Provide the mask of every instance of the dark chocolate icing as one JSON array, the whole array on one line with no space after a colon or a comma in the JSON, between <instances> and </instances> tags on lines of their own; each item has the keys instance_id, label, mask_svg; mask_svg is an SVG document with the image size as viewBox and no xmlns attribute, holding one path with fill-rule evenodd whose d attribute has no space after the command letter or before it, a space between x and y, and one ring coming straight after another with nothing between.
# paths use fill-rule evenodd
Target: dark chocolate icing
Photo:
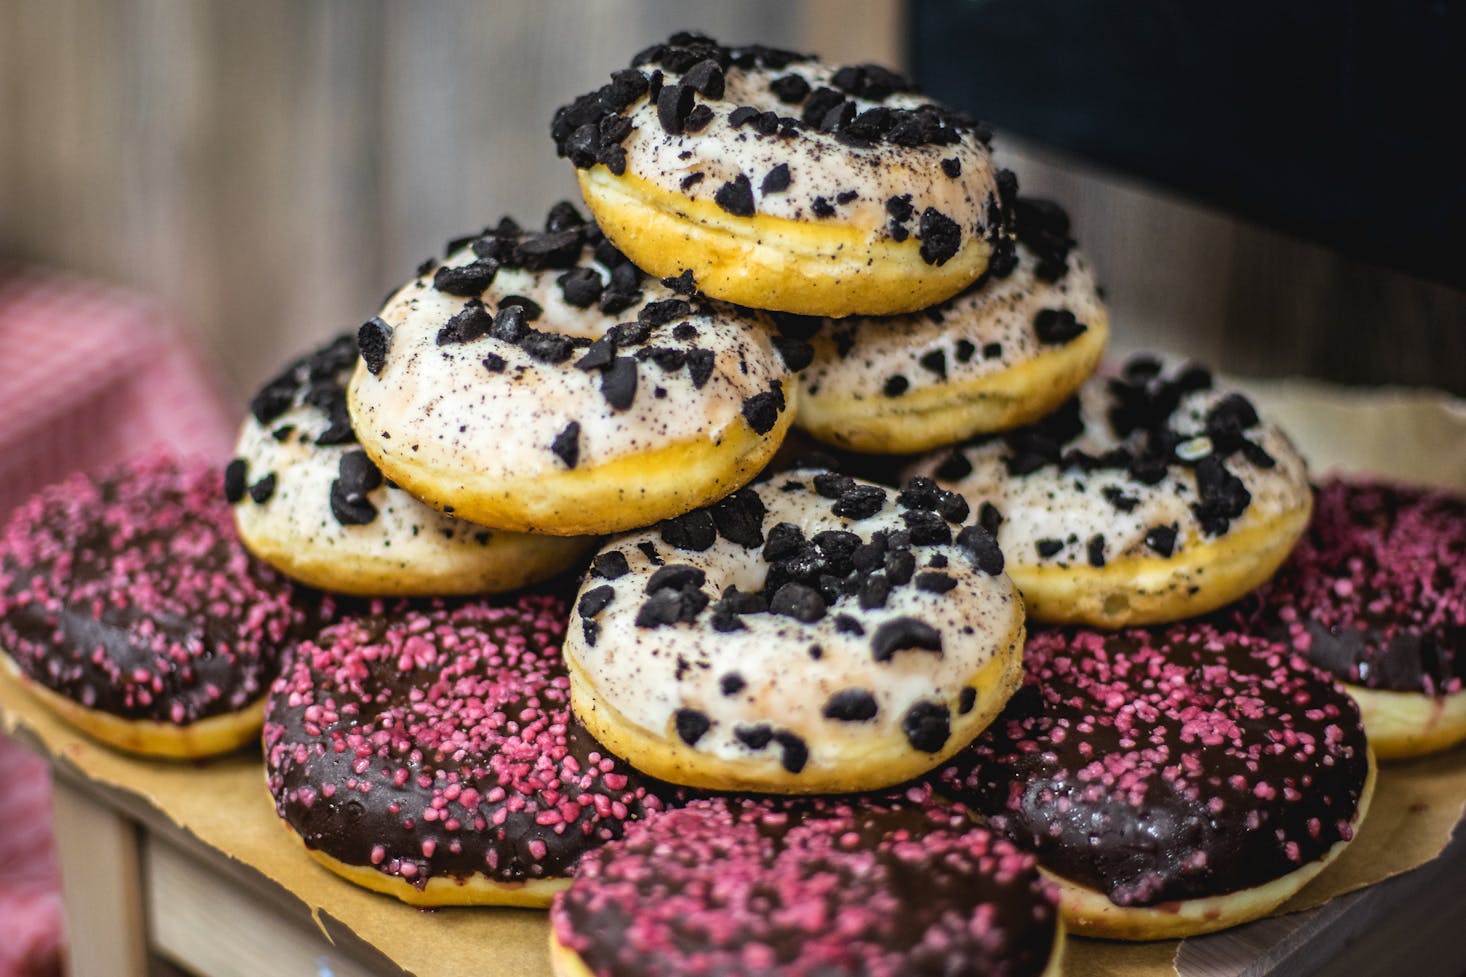
<instances>
[{"instance_id":1,"label":"dark chocolate icing","mask_svg":"<svg viewBox=\"0 0 1466 977\"><path fill-rule=\"evenodd\" d=\"M368 866L422 887L433 877L464 879L479 875L504 884L567 876L585 850L620 835L625 823L661 806L641 776L605 751L570 717L568 680L559 648L567 615L562 601L549 595L525 595L511 602L373 604L367 613L345 619L291 654L271 691L265 733L266 765L278 812L311 847L350 865Z\"/></svg>"},{"instance_id":2,"label":"dark chocolate icing","mask_svg":"<svg viewBox=\"0 0 1466 977\"><path fill-rule=\"evenodd\" d=\"M624 840L597 851L583 863L570 890L558 897L551 914L555 936L600 977L658 977L684 974L801 977L880 974L950 976L1042 974L1052 952L1058 919L1051 889L1040 879L1030 859L984 829L973 825L960 807L934 802L924 788L879 798L705 799L632 826Z\"/></svg>"},{"instance_id":3,"label":"dark chocolate icing","mask_svg":"<svg viewBox=\"0 0 1466 977\"><path fill-rule=\"evenodd\" d=\"M997 720L942 775L942 784L989 817L990 824L1060 876L1097 890L1120 906L1144 906L1234 892L1277 879L1321 857L1334 843L1351 838L1369 763L1356 706L1336 685L1281 646L1200 621L1162 628L1111 633L1053 629L1032 633L1025 654L1026 682Z\"/></svg>"},{"instance_id":4,"label":"dark chocolate icing","mask_svg":"<svg viewBox=\"0 0 1466 977\"><path fill-rule=\"evenodd\" d=\"M1317 489L1313 519L1303 538L1273 581L1242 605L1244 614L1343 681L1369 688L1442 696L1466 689L1466 500L1443 492L1405 486L1334 479Z\"/></svg>"},{"instance_id":5,"label":"dark chocolate icing","mask_svg":"<svg viewBox=\"0 0 1466 977\"><path fill-rule=\"evenodd\" d=\"M292 600L295 589L267 567L249 557L236 536L229 508L219 490L222 474L212 466L151 454L113 469L94 481L79 475L45 490L14 511L0 542L0 645L27 677L84 707L128 719L183 724L244 709L264 695L282 644L306 615Z\"/></svg>"}]
</instances>

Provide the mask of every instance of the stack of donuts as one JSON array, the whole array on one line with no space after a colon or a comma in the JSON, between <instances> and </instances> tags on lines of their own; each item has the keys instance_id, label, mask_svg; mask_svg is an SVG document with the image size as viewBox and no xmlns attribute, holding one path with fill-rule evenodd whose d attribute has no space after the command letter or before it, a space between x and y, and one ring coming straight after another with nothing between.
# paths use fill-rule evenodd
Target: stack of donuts
<instances>
[{"instance_id":1,"label":"stack of donuts","mask_svg":"<svg viewBox=\"0 0 1466 977\"><path fill-rule=\"evenodd\" d=\"M1366 814L1374 781L1374 755L1409 755L1466 739L1466 587L1452 570L1466 554L1466 504L1384 485L1329 484L1316 497L1292 443L1245 398L1193 363L1142 355L1102 370L1109 321L1093 276L1058 205L1020 195L1016 175L994 167L985 126L927 99L895 72L678 33L555 113L550 134L575 170L588 212L562 202L532 228L507 218L450 243L359 328L294 361L253 398L233 460L219 470L150 456L96 480L72 479L23 507L0 540L0 643L16 673L64 715L111 744L160 756L207 756L258 735L279 817L315 859L349 880L418 905L552 905L552 963L559 974L1057 974L1066 930L1138 940L1203 932L1268 913L1339 854ZM780 449L820 441L834 458Z\"/></svg>"}]
</instances>

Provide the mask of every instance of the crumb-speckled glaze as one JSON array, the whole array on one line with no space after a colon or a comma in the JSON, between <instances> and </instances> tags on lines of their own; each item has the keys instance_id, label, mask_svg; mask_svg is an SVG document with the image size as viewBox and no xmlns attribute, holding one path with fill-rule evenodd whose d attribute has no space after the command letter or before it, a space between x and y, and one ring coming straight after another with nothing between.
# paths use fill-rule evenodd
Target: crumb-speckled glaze
<instances>
[{"instance_id":1,"label":"crumb-speckled glaze","mask_svg":"<svg viewBox=\"0 0 1466 977\"><path fill-rule=\"evenodd\" d=\"M421 593L420 580L479 590L486 575L517 586L527 581L502 565L525 558L531 547L553 547L563 553L562 563L574 559L579 547L566 541L488 529L448 516L422 503L384 477L359 446L345 411L345 387L358 359L355 336L342 335L292 364L257 393L239 434L234 460L226 471L226 498L233 505L242 536L265 555L286 549L292 566L307 558L320 586L346 586L329 580L330 565L346 570L368 563L376 594ZM268 478L273 489L267 494L250 490Z\"/></svg>"},{"instance_id":2,"label":"crumb-speckled glaze","mask_svg":"<svg viewBox=\"0 0 1466 977\"><path fill-rule=\"evenodd\" d=\"M1190 547L1280 515L1307 510L1310 495L1305 462L1281 430L1258 414L1240 393L1214 383L1209 372L1194 365L1167 365L1141 354L1123 364L1118 374L1095 376L1072 400L1044 420L1010 433L986 436L927 455L911 469L965 495L978 508L1012 564L1037 567L1102 566L1124 557L1183 559Z\"/></svg>"},{"instance_id":3,"label":"crumb-speckled glaze","mask_svg":"<svg viewBox=\"0 0 1466 977\"><path fill-rule=\"evenodd\" d=\"M561 153L583 168L598 164L645 180L667 193L716 206L735 216L760 216L862 227L876 240L920 240L929 263L939 264L964 243L1003 234L997 203L997 181L983 126L916 93L909 81L877 66L836 67L803 55L752 46L727 48L699 35L683 34L639 54L631 68L613 74L611 83L559 110L552 129Z\"/></svg>"},{"instance_id":4,"label":"crumb-speckled glaze","mask_svg":"<svg viewBox=\"0 0 1466 977\"><path fill-rule=\"evenodd\" d=\"M849 765L884 740L903 742L910 750L933 755L948 746L950 724L973 709L973 677L1021 639L1022 606L991 537L975 526L961 527L969 507L925 480L901 492L822 471L801 469L749 487L713 506L609 542L594 562L572 617L566 655L584 672L597 697L649 736L673 736L703 755L734 761L776 755L790 774Z\"/></svg>"},{"instance_id":5,"label":"crumb-speckled glaze","mask_svg":"<svg viewBox=\"0 0 1466 977\"><path fill-rule=\"evenodd\" d=\"M558 897L550 913L554 937L597 977L683 977L688 974L757 977L1032 977L1044 973L1057 949L1058 917L1052 890L1041 880L1030 858L967 819L960 808L933 801L925 790L914 788L903 796L798 800L707 799L651 817L585 860L572 887Z\"/></svg>"},{"instance_id":6,"label":"crumb-speckled glaze","mask_svg":"<svg viewBox=\"0 0 1466 977\"><path fill-rule=\"evenodd\" d=\"M290 583L250 557L241 544L220 491L221 473L213 466L152 453L119 466L92 480L79 474L42 492L12 512L0 543L0 646L28 678L84 707L128 719L183 725L245 709L264 696L282 646L305 617Z\"/></svg>"},{"instance_id":7,"label":"crumb-speckled glaze","mask_svg":"<svg viewBox=\"0 0 1466 977\"><path fill-rule=\"evenodd\" d=\"M638 774L606 753L569 716L567 681L559 649L565 618L563 603L552 596L531 594L508 600L447 604L374 603L366 613L350 615L293 651L271 690L264 737L267 771L278 812L308 845L349 865L367 867L420 887L436 877L463 880L477 876L508 884L568 875L584 851L620 835L625 823L661 805Z\"/></svg>"},{"instance_id":8,"label":"crumb-speckled glaze","mask_svg":"<svg viewBox=\"0 0 1466 977\"><path fill-rule=\"evenodd\" d=\"M378 317L363 327L376 341L349 386L352 417L360 439L374 443L374 456L405 457L452 480L453 472L470 471L481 477L526 478L611 462L688 441L716 443L736 425L749 425L762 435L785 406L780 385L789 374L762 317L692 296L684 298L655 280L645 279L572 210L542 235L495 228L459 247L392 296ZM505 310L525 299L531 311L506 323ZM483 276L465 287L453 274L484 270Z\"/></svg>"},{"instance_id":9,"label":"crumb-speckled glaze","mask_svg":"<svg viewBox=\"0 0 1466 977\"><path fill-rule=\"evenodd\" d=\"M1102 893L1119 906L1144 906L1234 892L1280 878L1326 855L1335 843L1351 839L1370 767L1357 708L1338 686L1282 645L1239 632L1228 625L1202 622L1117 632L1050 629L1034 632L1025 651L1025 684L1002 714L942 776L955 795L985 814L993 828L1037 855L1045 869Z\"/></svg>"}]
</instances>

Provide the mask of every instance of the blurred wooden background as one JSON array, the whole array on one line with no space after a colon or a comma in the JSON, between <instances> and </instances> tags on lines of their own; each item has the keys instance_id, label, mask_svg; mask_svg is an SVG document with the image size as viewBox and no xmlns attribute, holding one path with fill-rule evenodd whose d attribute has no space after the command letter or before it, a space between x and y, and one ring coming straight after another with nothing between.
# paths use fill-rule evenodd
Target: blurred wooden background
<instances>
[{"instance_id":1,"label":"blurred wooden background","mask_svg":"<svg viewBox=\"0 0 1466 977\"><path fill-rule=\"evenodd\" d=\"M685 26L720 37L818 50L833 59L901 62L903 49L901 0L619 0L482 3L363 0L0 0L0 261L43 261L152 291L176 309L218 363L230 392L241 400L271 371L318 340L370 317L383 294L450 237L511 212L528 222L574 191L570 166L554 157L547 124L554 107L596 84L640 47ZM1466 294L1366 265L1019 146L1004 146L1027 190L1044 192L1071 206L1080 238L1108 287L1118 347L1157 346L1187 352L1234 371L1272 375L1300 373L1350 382L1428 384L1466 395Z\"/></svg>"}]
</instances>

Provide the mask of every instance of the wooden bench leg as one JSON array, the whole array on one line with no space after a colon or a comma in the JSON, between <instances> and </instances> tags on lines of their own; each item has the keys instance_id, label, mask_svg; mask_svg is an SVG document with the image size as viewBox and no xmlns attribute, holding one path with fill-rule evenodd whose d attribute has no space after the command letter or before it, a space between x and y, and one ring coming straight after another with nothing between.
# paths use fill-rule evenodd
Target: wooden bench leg
<instances>
[{"instance_id":1,"label":"wooden bench leg","mask_svg":"<svg viewBox=\"0 0 1466 977\"><path fill-rule=\"evenodd\" d=\"M137 832L132 822L83 795L56 778L53 793L55 830L68 942L68 973L73 977L148 977L147 951Z\"/></svg>"}]
</instances>

